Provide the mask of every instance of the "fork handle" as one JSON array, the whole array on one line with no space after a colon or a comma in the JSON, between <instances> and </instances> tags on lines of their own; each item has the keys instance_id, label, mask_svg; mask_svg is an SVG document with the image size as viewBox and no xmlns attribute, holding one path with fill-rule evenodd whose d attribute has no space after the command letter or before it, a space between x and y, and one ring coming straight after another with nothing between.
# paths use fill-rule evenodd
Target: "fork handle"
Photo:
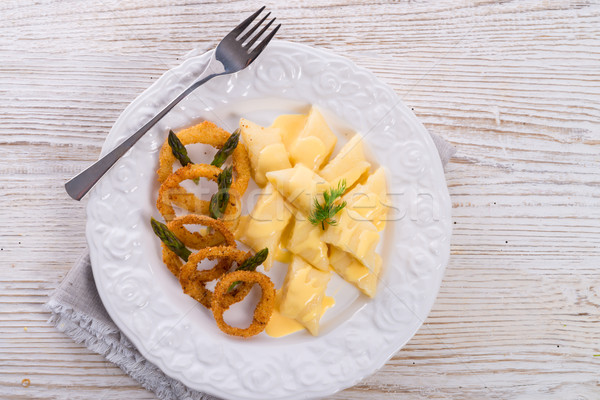
<instances>
[{"instance_id":1,"label":"fork handle","mask_svg":"<svg viewBox=\"0 0 600 400\"><path fill-rule=\"evenodd\" d=\"M195 82L173 100L154 117L138 130L119 145L86 169L71 179L65 184L65 188L70 197L76 200L83 198L88 192L113 165L149 130L172 109L184 98L197 88L209 80L224 73L212 73Z\"/></svg>"}]
</instances>

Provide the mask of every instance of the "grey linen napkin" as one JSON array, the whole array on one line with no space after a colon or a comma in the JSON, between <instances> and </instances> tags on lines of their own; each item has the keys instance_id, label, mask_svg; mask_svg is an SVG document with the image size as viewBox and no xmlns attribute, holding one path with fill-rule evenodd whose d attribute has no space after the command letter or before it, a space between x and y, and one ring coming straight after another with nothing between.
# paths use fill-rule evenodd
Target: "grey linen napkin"
<instances>
[{"instance_id":1,"label":"grey linen napkin","mask_svg":"<svg viewBox=\"0 0 600 400\"><path fill-rule=\"evenodd\" d=\"M78 343L84 343L88 349L101 355L118 366L145 388L155 393L160 400L216 400L215 397L190 389L178 380L168 377L156 366L147 360L143 356L114 323L106 311L98 294L92 272L88 250L86 250L75 264L61 283L51 295L45 306L52 314L49 320L58 330L64 333ZM431 134L432 138L436 146L444 167L457 150L441 137Z\"/></svg>"}]
</instances>

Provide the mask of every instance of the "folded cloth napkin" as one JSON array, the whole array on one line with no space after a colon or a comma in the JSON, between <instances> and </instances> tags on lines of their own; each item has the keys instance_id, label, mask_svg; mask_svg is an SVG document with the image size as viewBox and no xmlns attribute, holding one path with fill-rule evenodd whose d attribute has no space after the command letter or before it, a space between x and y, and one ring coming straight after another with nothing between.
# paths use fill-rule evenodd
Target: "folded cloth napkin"
<instances>
[{"instance_id":1,"label":"folded cloth napkin","mask_svg":"<svg viewBox=\"0 0 600 400\"><path fill-rule=\"evenodd\" d=\"M78 343L84 343L87 348L101 355L118 366L145 388L155 393L160 400L216 400L215 397L190 389L178 380L168 377L157 367L146 359L112 321L105 309L98 294L92 272L88 250L86 250L51 296L45 307L51 312L50 323ZM455 148L439 136L431 135L444 166L455 152Z\"/></svg>"}]
</instances>

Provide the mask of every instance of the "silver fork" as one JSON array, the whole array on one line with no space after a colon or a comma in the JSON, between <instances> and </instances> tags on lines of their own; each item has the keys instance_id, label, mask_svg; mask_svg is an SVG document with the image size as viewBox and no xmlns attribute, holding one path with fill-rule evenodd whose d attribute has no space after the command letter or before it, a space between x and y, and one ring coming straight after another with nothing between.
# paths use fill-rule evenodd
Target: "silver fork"
<instances>
[{"instance_id":1,"label":"silver fork","mask_svg":"<svg viewBox=\"0 0 600 400\"><path fill-rule=\"evenodd\" d=\"M65 184L66 191L74 200L80 200L117 161L122 156L150 129L185 97L209 80L218 76L235 73L242 70L251 64L260 54L275 35L282 24L277 25L266 37L255 46L253 46L267 31L276 19L270 20L258 33L254 34L257 30L269 16L270 12L265 15L259 22L242 34L261 13L265 8L264 6L241 23L222 39L213 54L208 66L193 83L141 128L114 149L83 171L74 177Z\"/></svg>"}]
</instances>

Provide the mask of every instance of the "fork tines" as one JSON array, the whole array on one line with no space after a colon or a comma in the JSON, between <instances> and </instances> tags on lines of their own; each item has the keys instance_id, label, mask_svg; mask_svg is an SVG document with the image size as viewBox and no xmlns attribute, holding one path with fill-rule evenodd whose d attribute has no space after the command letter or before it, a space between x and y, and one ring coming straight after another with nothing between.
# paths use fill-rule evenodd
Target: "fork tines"
<instances>
[{"instance_id":1,"label":"fork tines","mask_svg":"<svg viewBox=\"0 0 600 400\"><path fill-rule=\"evenodd\" d=\"M252 46L263 36L275 21L276 18L271 19L256 35L253 35L256 31L267 19L272 14L269 12L257 23L253 25L250 29L246 30L257 18L264 10L265 5L258 10L238 25L230 34L235 35L235 40L242 45L242 47L252 54L256 54L260 53L276 34L282 24L279 24L251 51Z\"/></svg>"}]
</instances>

